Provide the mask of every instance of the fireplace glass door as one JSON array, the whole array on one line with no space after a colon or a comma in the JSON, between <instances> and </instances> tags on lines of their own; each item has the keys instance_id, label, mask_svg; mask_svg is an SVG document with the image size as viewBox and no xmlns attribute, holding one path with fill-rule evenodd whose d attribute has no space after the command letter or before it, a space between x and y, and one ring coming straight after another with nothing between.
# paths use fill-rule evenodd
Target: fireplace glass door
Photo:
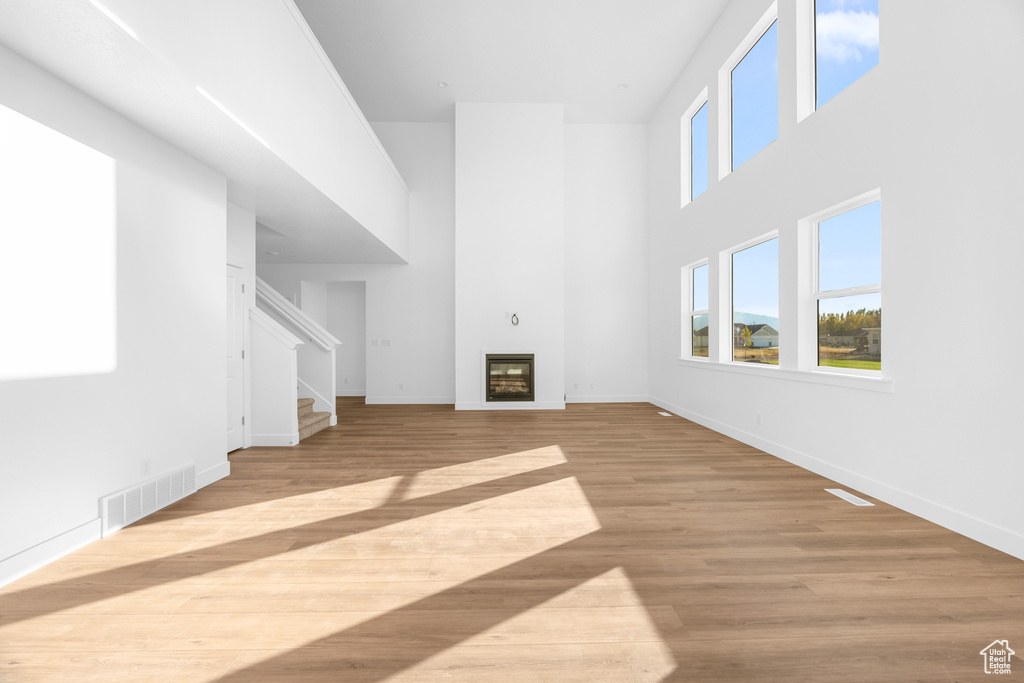
<instances>
[{"instance_id":1,"label":"fireplace glass door","mask_svg":"<svg viewBox=\"0 0 1024 683\"><path fill-rule=\"evenodd\" d=\"M487 354L486 359L487 374L486 379L487 402L504 401L534 401L534 381L533 372L534 358L533 354Z\"/></svg>"}]
</instances>

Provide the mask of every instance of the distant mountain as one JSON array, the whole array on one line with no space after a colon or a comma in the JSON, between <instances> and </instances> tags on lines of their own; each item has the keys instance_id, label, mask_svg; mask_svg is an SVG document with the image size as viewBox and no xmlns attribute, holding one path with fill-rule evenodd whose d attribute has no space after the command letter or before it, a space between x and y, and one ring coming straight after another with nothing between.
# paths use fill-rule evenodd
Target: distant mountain
<instances>
[{"instance_id":1,"label":"distant mountain","mask_svg":"<svg viewBox=\"0 0 1024 683\"><path fill-rule=\"evenodd\" d=\"M755 314L740 312L734 312L734 322L746 325L757 324L767 324L777 331L779 330L779 322L777 317L770 316L759 314Z\"/></svg>"}]
</instances>

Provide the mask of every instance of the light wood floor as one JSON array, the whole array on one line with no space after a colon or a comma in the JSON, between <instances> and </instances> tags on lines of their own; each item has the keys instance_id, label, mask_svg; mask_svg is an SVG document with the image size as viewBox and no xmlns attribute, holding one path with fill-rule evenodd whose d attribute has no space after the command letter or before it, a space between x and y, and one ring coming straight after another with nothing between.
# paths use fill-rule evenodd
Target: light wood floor
<instances>
[{"instance_id":1,"label":"light wood floor","mask_svg":"<svg viewBox=\"0 0 1024 683\"><path fill-rule=\"evenodd\" d=\"M160 512L0 590L0 681L558 681L761 681L796 682L972 681L985 679L980 649L1002 638L1024 656L1024 563L883 504L857 508L823 491L834 483L646 404L570 405L566 411L455 412L451 406L367 406L341 399L338 425L293 448L256 448L231 454L231 476ZM1009 681L1024 678L1024 663L1014 657Z\"/></svg>"}]
</instances>

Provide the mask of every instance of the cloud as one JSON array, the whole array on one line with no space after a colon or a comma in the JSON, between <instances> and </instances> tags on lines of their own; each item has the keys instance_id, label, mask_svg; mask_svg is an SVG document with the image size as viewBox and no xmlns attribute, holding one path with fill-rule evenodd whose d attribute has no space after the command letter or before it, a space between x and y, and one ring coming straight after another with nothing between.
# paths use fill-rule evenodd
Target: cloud
<instances>
[{"instance_id":1,"label":"cloud","mask_svg":"<svg viewBox=\"0 0 1024 683\"><path fill-rule=\"evenodd\" d=\"M864 51L873 51L878 49L879 39L879 19L876 13L864 11L838 10L816 14L817 55L819 59L829 59L841 64L851 61L862 61Z\"/></svg>"}]
</instances>

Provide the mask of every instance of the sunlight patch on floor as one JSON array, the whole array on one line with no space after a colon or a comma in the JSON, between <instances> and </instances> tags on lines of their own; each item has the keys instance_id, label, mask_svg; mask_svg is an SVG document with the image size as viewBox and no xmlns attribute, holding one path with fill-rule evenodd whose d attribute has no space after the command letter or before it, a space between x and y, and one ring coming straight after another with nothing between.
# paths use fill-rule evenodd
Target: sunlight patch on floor
<instances>
[{"instance_id":1,"label":"sunlight patch on floor","mask_svg":"<svg viewBox=\"0 0 1024 683\"><path fill-rule=\"evenodd\" d=\"M624 570L620 567L607 572L478 634L389 679L393 681L444 679L479 682L515 680L525 670L538 680L627 680L659 681L676 669L676 661ZM577 592L612 592L620 596L616 605L579 607ZM642 667L635 659L636 650L643 650ZM524 658L523 645L529 645L529 655Z\"/></svg>"},{"instance_id":2,"label":"sunlight patch on floor","mask_svg":"<svg viewBox=\"0 0 1024 683\"><path fill-rule=\"evenodd\" d=\"M566 463L567 460L560 446L555 445L546 447L525 451L428 470L412 475L413 479L403 497L404 500L410 500L453 490Z\"/></svg>"}]
</instances>

